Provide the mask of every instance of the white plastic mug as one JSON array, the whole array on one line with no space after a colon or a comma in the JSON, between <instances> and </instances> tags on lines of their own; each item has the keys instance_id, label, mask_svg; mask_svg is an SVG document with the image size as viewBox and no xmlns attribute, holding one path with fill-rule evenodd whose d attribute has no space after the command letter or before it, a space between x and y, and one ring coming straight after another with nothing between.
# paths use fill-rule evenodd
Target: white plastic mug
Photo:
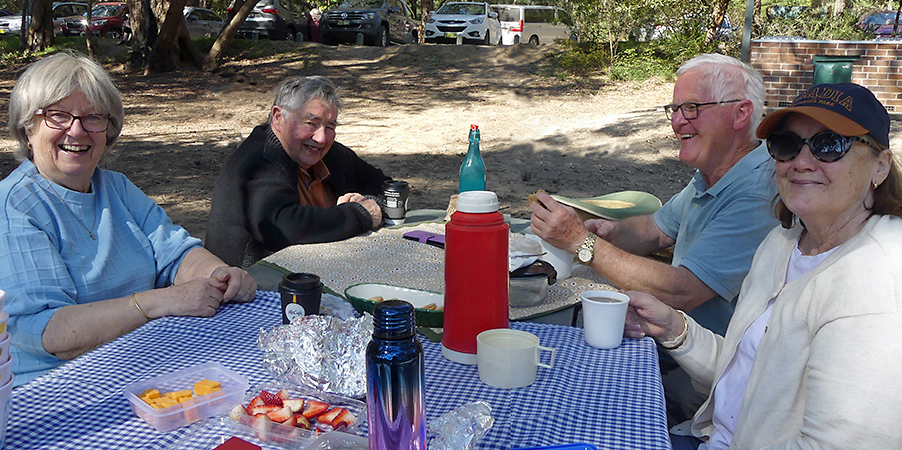
<instances>
[{"instance_id":1,"label":"white plastic mug","mask_svg":"<svg viewBox=\"0 0 902 450\"><path fill-rule=\"evenodd\" d=\"M596 348L609 349L618 347L622 341L624 326L630 297L623 293L607 290L593 290L581 293L583 311L584 333L585 339L588 344Z\"/></svg>"},{"instance_id":2,"label":"white plastic mug","mask_svg":"<svg viewBox=\"0 0 902 450\"><path fill-rule=\"evenodd\" d=\"M492 329L480 333L477 337L477 363L480 380L487 385L504 389L528 386L535 382L538 367L553 368L554 363L555 349L539 346L539 338L531 333L519 330L503 329ZM551 352L549 364L542 364L540 354L542 350Z\"/></svg>"},{"instance_id":3,"label":"white plastic mug","mask_svg":"<svg viewBox=\"0 0 902 450\"><path fill-rule=\"evenodd\" d=\"M538 258L551 264L555 270L557 280L563 280L569 278L571 274L575 264L574 254L566 250L556 247L538 237L544 253L545 254Z\"/></svg>"},{"instance_id":4,"label":"white plastic mug","mask_svg":"<svg viewBox=\"0 0 902 450\"><path fill-rule=\"evenodd\" d=\"M8 358L4 363L0 364L0 386L1 386L8 382L12 379L12 369L11 371L12 363L12 358Z\"/></svg>"},{"instance_id":5,"label":"white plastic mug","mask_svg":"<svg viewBox=\"0 0 902 450\"><path fill-rule=\"evenodd\" d=\"M7 332L3 332L5 333L0 334L0 364L8 361L10 357L9 348L11 340L11 335Z\"/></svg>"},{"instance_id":6,"label":"white plastic mug","mask_svg":"<svg viewBox=\"0 0 902 450\"><path fill-rule=\"evenodd\" d=\"M11 393L13 386L13 378L11 377L4 384L0 385L0 448L2 448L4 443L7 429L7 424L11 406Z\"/></svg>"}]
</instances>

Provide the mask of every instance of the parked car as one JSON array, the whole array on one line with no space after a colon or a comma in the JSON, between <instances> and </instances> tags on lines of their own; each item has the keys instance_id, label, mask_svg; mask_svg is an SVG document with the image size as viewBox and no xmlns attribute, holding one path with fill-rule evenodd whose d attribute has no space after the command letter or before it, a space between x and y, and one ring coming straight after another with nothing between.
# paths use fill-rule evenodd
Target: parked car
<instances>
[{"instance_id":1,"label":"parked car","mask_svg":"<svg viewBox=\"0 0 902 450\"><path fill-rule=\"evenodd\" d=\"M466 2L451 2L443 5L438 11L430 12L429 17L426 21L424 36L426 42L438 42L451 43L456 42L457 37L461 36L465 42L479 43L486 45L500 44L501 38L501 25L498 14L488 3Z\"/></svg>"},{"instance_id":2,"label":"parked car","mask_svg":"<svg viewBox=\"0 0 902 450\"><path fill-rule=\"evenodd\" d=\"M568 39L572 41L578 41L578 34L571 18L564 10L558 7L529 5L491 5L499 14L502 31L502 45L512 45L527 42L533 45L552 42L556 39Z\"/></svg>"},{"instance_id":3,"label":"parked car","mask_svg":"<svg viewBox=\"0 0 902 450\"><path fill-rule=\"evenodd\" d=\"M128 9L126 3L118 2L106 2L95 4L91 11L91 17L90 26L87 22L87 16L83 17L79 22L68 22L66 33L73 34L86 34L89 30L93 35L106 38L117 39L124 39L128 18Z\"/></svg>"},{"instance_id":4,"label":"parked car","mask_svg":"<svg viewBox=\"0 0 902 450\"><path fill-rule=\"evenodd\" d=\"M884 11L876 13L863 15L859 23L859 27L864 30L873 32L877 37L890 36L892 33L896 19L896 11ZM900 26L897 34L902 34L902 20L900 20Z\"/></svg>"},{"instance_id":5,"label":"parked car","mask_svg":"<svg viewBox=\"0 0 902 450\"><path fill-rule=\"evenodd\" d=\"M67 18L75 18L80 17L87 9L86 3L72 2L57 2L52 4L52 17L54 34L61 34ZM0 35L9 34L13 34L17 35L21 34L22 20L22 13L15 15L7 15L0 18ZM30 22L30 17L25 20Z\"/></svg>"},{"instance_id":6,"label":"parked car","mask_svg":"<svg viewBox=\"0 0 902 450\"><path fill-rule=\"evenodd\" d=\"M297 40L297 35L302 35L304 40L309 40L309 28L310 18L306 10L307 4L301 0L260 0L255 6L237 33L238 37L250 38L255 34L259 37L275 40L287 40L292 41ZM229 6L229 11L233 11L233 6Z\"/></svg>"},{"instance_id":7,"label":"parked car","mask_svg":"<svg viewBox=\"0 0 902 450\"><path fill-rule=\"evenodd\" d=\"M183 10L184 15L189 35L191 39L209 36L214 37L218 36L225 24L224 20L218 15L209 9L191 6L186 6Z\"/></svg>"},{"instance_id":8,"label":"parked car","mask_svg":"<svg viewBox=\"0 0 902 450\"><path fill-rule=\"evenodd\" d=\"M650 23L633 29L630 34L630 39L639 42L645 42L668 38L682 32L691 32L695 30L704 34L706 30L709 19L707 16L702 16L688 15L677 20L673 20L668 24L664 24ZM724 15L723 19L715 32L715 38L719 40L730 40L736 36L735 32L740 28L733 26L728 15ZM683 28L688 25L691 28Z\"/></svg>"},{"instance_id":9,"label":"parked car","mask_svg":"<svg viewBox=\"0 0 902 450\"><path fill-rule=\"evenodd\" d=\"M418 40L419 29L410 8L404 0L344 0L336 7L325 11L320 22L320 32L325 43L348 42L355 42L358 34L362 34L365 42L369 44L384 47L392 41L400 43L405 43L409 34L414 42Z\"/></svg>"}]
</instances>

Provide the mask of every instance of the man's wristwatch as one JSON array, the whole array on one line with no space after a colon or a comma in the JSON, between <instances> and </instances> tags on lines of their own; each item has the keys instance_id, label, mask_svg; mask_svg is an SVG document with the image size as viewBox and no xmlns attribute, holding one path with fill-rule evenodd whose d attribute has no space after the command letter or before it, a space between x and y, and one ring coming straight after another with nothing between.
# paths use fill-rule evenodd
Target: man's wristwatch
<instances>
[{"instance_id":1,"label":"man's wristwatch","mask_svg":"<svg viewBox=\"0 0 902 450\"><path fill-rule=\"evenodd\" d=\"M596 235L590 232L583 243L580 247L577 252L577 258L580 264L589 264L592 260L594 256L594 247L596 239Z\"/></svg>"}]
</instances>

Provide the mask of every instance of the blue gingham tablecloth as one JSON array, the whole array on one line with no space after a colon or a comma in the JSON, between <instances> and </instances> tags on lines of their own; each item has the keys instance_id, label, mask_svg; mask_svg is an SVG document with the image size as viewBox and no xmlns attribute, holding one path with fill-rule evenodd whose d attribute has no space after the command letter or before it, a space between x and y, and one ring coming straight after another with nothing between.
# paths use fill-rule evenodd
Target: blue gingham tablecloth
<instances>
[{"instance_id":1,"label":"blue gingham tablecloth","mask_svg":"<svg viewBox=\"0 0 902 450\"><path fill-rule=\"evenodd\" d=\"M5 449L163 449L175 445L179 448L212 449L214 444L192 441L194 427L186 427L162 434L134 414L122 392L125 385L206 362L217 362L247 377L252 387L275 379L262 367L261 354L255 343L259 330L282 324L277 293L260 291L252 304L225 304L213 318L170 317L154 320L135 331L78 358L13 391ZM555 369L539 368L537 382L528 387L510 390L495 389L480 383L476 367L456 364L441 357L441 346L422 337L426 356L426 400L428 421L466 403L483 400L491 404L495 425L477 445L478 449L505 449L582 442L592 443L600 449L670 449L663 396L653 340L626 340L615 350L597 350L584 343L582 329L549 324L513 323L510 327L535 333L543 346L556 348Z\"/></svg>"}]
</instances>

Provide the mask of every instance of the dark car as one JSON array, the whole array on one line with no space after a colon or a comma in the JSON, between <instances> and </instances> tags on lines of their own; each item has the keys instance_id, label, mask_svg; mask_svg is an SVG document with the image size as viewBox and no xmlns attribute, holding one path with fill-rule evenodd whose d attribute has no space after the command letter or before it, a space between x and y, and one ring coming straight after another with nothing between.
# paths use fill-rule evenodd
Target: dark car
<instances>
[{"instance_id":1,"label":"dark car","mask_svg":"<svg viewBox=\"0 0 902 450\"><path fill-rule=\"evenodd\" d=\"M325 12L320 22L320 32L325 43L348 42L355 42L359 33L362 35L365 42L377 46L386 46L392 41L400 43L406 43L409 34L413 41L417 41L419 31L411 10L404 0L344 0L340 5Z\"/></svg>"},{"instance_id":2,"label":"dark car","mask_svg":"<svg viewBox=\"0 0 902 450\"><path fill-rule=\"evenodd\" d=\"M308 6L305 2L297 0L260 0L246 19L244 23L237 33L238 37L250 38L255 34L259 37L275 40L297 40L297 35L302 35L304 40L309 40L309 15L307 14ZM230 13L233 7L229 6Z\"/></svg>"}]
</instances>

